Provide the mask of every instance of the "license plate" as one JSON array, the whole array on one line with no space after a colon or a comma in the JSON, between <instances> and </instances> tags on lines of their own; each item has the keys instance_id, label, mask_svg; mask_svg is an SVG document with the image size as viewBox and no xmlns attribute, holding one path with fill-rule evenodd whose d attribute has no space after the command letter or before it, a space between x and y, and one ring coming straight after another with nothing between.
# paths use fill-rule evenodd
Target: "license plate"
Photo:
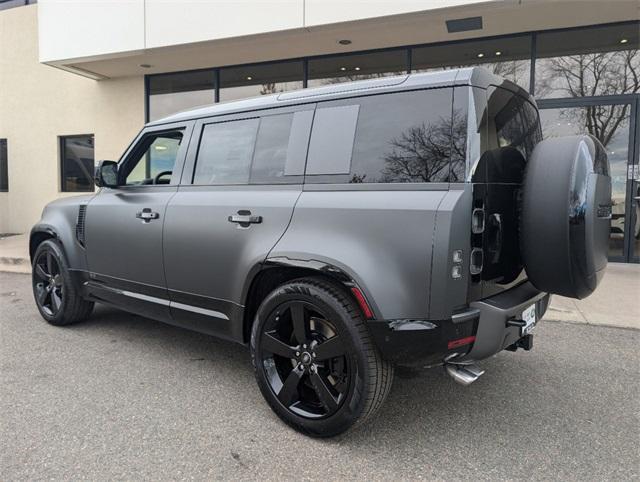
<instances>
[{"instance_id":1,"label":"license plate","mask_svg":"<svg viewBox=\"0 0 640 482\"><path fill-rule=\"evenodd\" d=\"M522 327L521 331L521 335L524 336L528 334L532 331L535 326L537 321L536 318L536 310L535 303L527 308L522 312L522 319L526 324Z\"/></svg>"}]
</instances>

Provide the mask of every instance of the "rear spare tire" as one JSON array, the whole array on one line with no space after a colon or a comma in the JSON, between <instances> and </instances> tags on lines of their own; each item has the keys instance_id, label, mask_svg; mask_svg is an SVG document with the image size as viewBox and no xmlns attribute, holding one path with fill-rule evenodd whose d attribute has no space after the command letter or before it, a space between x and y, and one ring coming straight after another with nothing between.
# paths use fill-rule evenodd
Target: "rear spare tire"
<instances>
[{"instance_id":1,"label":"rear spare tire","mask_svg":"<svg viewBox=\"0 0 640 482\"><path fill-rule=\"evenodd\" d=\"M547 139L537 144L527 164L524 181L522 211L520 219L522 256L529 279L539 290L564 296L581 299L589 295L594 291L603 275L607 262L611 212L611 181L607 156L603 146L596 138L587 135Z\"/></svg>"}]
</instances>

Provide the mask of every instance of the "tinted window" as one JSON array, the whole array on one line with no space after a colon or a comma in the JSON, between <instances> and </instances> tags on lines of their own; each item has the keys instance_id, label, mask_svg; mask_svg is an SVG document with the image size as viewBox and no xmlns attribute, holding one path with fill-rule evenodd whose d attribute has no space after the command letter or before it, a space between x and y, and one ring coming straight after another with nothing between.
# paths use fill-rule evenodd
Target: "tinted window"
<instances>
[{"instance_id":1,"label":"tinted window","mask_svg":"<svg viewBox=\"0 0 640 482\"><path fill-rule=\"evenodd\" d=\"M310 176L310 182L387 183L422 182L442 182L451 180L450 162L453 133L460 129L466 130L466 119L460 120L459 115L452 116L452 88L371 96L358 100L356 104L357 108L357 122L351 147L350 161L348 165L348 175L336 176ZM317 124L315 120L310 148L307 174L337 174L335 158L341 158L344 154L344 139L335 138L330 142L314 144ZM348 129L342 127L340 136L351 135ZM325 107L334 107L334 102Z\"/></svg>"},{"instance_id":2,"label":"tinted window","mask_svg":"<svg viewBox=\"0 0 640 482\"><path fill-rule=\"evenodd\" d=\"M299 61L284 62L224 68L220 70L220 88L219 95L221 101L226 101L284 92L303 88L303 62Z\"/></svg>"},{"instance_id":3,"label":"tinted window","mask_svg":"<svg viewBox=\"0 0 640 482\"><path fill-rule=\"evenodd\" d=\"M8 191L8 162L7 143L7 139L0 139L0 192L4 192Z\"/></svg>"},{"instance_id":4,"label":"tinted window","mask_svg":"<svg viewBox=\"0 0 640 482\"><path fill-rule=\"evenodd\" d=\"M171 182L174 167L184 133L178 130L146 135L133 152L132 157L128 159L123 174L126 185L167 184Z\"/></svg>"},{"instance_id":5,"label":"tinted window","mask_svg":"<svg viewBox=\"0 0 640 482\"><path fill-rule=\"evenodd\" d=\"M247 119L206 125L203 129L193 181L194 184L243 184L248 182L251 163L259 123L259 119Z\"/></svg>"},{"instance_id":6,"label":"tinted window","mask_svg":"<svg viewBox=\"0 0 640 482\"><path fill-rule=\"evenodd\" d=\"M81 136L75 136L61 137L61 190L65 192L93 191L94 187L93 181L94 171L94 139L93 135L83 135Z\"/></svg>"},{"instance_id":7,"label":"tinted window","mask_svg":"<svg viewBox=\"0 0 640 482\"><path fill-rule=\"evenodd\" d=\"M580 97L636 93L640 91L640 25L636 22L619 25L612 25L539 33L536 40L535 93L537 98Z\"/></svg>"},{"instance_id":8,"label":"tinted window","mask_svg":"<svg viewBox=\"0 0 640 482\"><path fill-rule=\"evenodd\" d=\"M331 84L367 79L406 74L408 67L407 51L403 49L378 52L343 55L312 59L309 60L308 86L313 87Z\"/></svg>"},{"instance_id":9,"label":"tinted window","mask_svg":"<svg viewBox=\"0 0 640 482\"><path fill-rule=\"evenodd\" d=\"M206 125L203 130L194 177L194 184L276 184L300 182L303 174L310 129L313 118L313 109L292 113L269 115L259 118L226 122Z\"/></svg>"},{"instance_id":10,"label":"tinted window","mask_svg":"<svg viewBox=\"0 0 640 482\"><path fill-rule=\"evenodd\" d=\"M490 131L495 129L495 142L498 147L516 147L527 160L536 144L542 140L542 136L538 114L534 106L522 97L504 89L497 88L489 97L489 114L495 125L490 127Z\"/></svg>"},{"instance_id":11,"label":"tinted window","mask_svg":"<svg viewBox=\"0 0 640 482\"><path fill-rule=\"evenodd\" d=\"M212 69L206 71L186 72L169 74L155 75L149 77L149 120L156 120L181 111L200 106L215 103L215 75Z\"/></svg>"}]
</instances>

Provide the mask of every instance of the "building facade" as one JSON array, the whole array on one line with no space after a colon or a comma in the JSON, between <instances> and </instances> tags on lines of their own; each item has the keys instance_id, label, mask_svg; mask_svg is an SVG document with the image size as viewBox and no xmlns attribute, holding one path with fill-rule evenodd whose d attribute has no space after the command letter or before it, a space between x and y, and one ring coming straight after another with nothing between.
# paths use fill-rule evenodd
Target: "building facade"
<instances>
[{"instance_id":1,"label":"building facade","mask_svg":"<svg viewBox=\"0 0 640 482\"><path fill-rule=\"evenodd\" d=\"M235 1L97 0L72 1L46 0L19 8L5 8L30 1L14 0L0 3L0 52L0 192L0 232L25 232L37 219L44 204L58 196L95 189L90 175L97 158L117 159L144 122L200 105L359 79L480 64L530 90L539 104L544 135L553 136L587 132L599 138L608 149L613 179L613 215L610 246L611 260L637 262L640 254L639 188L640 126L640 6L636 0L593 1L589 0L406 0L390 2L347 0L239 0Z\"/></svg>"}]
</instances>

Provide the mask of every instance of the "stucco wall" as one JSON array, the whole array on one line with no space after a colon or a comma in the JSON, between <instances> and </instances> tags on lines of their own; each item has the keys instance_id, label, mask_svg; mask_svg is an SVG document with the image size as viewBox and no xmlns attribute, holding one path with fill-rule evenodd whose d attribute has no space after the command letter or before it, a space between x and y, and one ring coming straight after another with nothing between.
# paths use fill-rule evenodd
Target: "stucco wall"
<instances>
[{"instance_id":1,"label":"stucco wall","mask_svg":"<svg viewBox=\"0 0 640 482\"><path fill-rule=\"evenodd\" d=\"M144 82L142 77L125 77L113 80L95 81L39 63L38 50L37 5L0 11L0 138L8 138L8 159L9 193L0 193L0 232L26 232L39 217L44 204L68 193L60 193L59 151L58 136L89 133L95 135L95 159L117 159L144 123Z\"/></svg>"}]
</instances>

